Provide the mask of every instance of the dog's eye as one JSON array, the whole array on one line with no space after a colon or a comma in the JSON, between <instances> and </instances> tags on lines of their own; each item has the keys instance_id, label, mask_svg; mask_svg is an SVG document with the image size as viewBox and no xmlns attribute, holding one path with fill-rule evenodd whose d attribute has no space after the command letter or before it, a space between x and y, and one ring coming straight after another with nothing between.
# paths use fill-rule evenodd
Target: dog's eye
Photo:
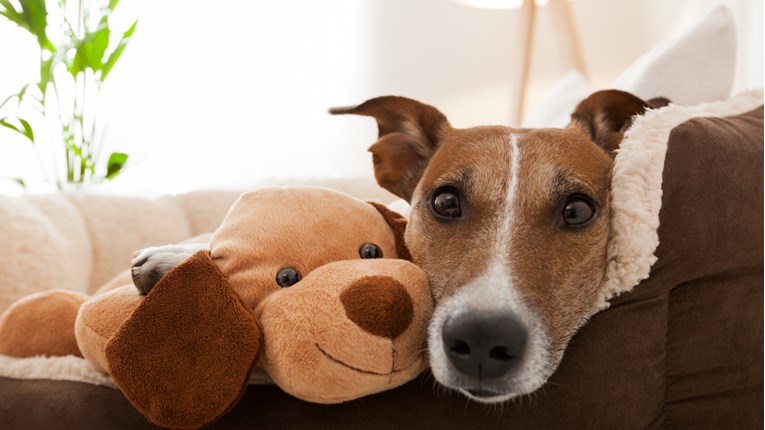
<instances>
[{"instance_id":1,"label":"dog's eye","mask_svg":"<svg viewBox=\"0 0 765 430\"><path fill-rule=\"evenodd\" d=\"M368 243L361 246L359 250L359 254L362 259L373 259L382 258L383 254L379 246L371 243Z\"/></svg>"},{"instance_id":2,"label":"dog's eye","mask_svg":"<svg viewBox=\"0 0 765 430\"><path fill-rule=\"evenodd\" d=\"M433 195L431 203L431 207L436 216L440 218L449 220L458 218L462 216L462 209L459 194L453 188L445 187L437 190Z\"/></svg>"},{"instance_id":3,"label":"dog's eye","mask_svg":"<svg viewBox=\"0 0 765 430\"><path fill-rule=\"evenodd\" d=\"M279 286L283 288L289 287L297 283L302 278L299 272L293 268L288 267L282 269L278 272L276 277L276 281Z\"/></svg>"},{"instance_id":4,"label":"dog's eye","mask_svg":"<svg viewBox=\"0 0 765 430\"><path fill-rule=\"evenodd\" d=\"M561 219L562 223L569 227L578 227L584 225L594 217L595 213L595 208L592 202L586 197L579 195L575 195L569 197L566 201L561 214Z\"/></svg>"}]
</instances>

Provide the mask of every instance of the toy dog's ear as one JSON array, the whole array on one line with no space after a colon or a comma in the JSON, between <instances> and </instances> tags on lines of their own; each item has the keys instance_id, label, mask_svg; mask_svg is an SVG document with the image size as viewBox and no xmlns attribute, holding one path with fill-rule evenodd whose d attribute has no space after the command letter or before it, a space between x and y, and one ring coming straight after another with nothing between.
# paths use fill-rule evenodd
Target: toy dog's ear
<instances>
[{"instance_id":1,"label":"toy dog's ear","mask_svg":"<svg viewBox=\"0 0 765 430\"><path fill-rule=\"evenodd\" d=\"M408 249L405 244L404 235L407 223L407 219L398 213L391 210L384 205L376 202L367 202L371 205L383 216L393 232L396 243L396 249L399 259L411 261L412 259Z\"/></svg>"},{"instance_id":2,"label":"toy dog's ear","mask_svg":"<svg viewBox=\"0 0 765 430\"><path fill-rule=\"evenodd\" d=\"M165 275L108 342L105 351L110 373L129 401L153 423L169 428L198 428L212 422L230 410L242 395L260 350L262 330L253 312L245 306L214 263L208 250L198 252Z\"/></svg>"}]
</instances>

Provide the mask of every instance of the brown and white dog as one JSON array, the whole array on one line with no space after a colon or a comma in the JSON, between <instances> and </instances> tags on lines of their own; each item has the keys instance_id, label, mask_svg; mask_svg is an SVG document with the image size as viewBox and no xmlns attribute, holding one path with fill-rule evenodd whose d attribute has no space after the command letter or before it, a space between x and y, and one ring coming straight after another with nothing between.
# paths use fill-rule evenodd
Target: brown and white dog
<instances>
[{"instance_id":1,"label":"brown and white dog","mask_svg":"<svg viewBox=\"0 0 765 430\"><path fill-rule=\"evenodd\" d=\"M648 108L668 104L666 98L646 102L623 91L609 90L596 93L579 103L568 126L562 129L518 129L501 126L485 126L457 130L437 108L410 99L391 96L372 99L357 106L331 109L332 114L354 114L375 117L379 128L379 140L370 147L377 181L383 187L411 203L412 208L405 240L415 263L428 274L437 306L429 327L429 348L431 369L438 382L481 402L497 402L532 392L544 384L557 367L573 334L596 312L597 293L605 273L610 211L610 184L614 153L634 116L642 114Z\"/></svg>"},{"instance_id":2,"label":"brown and white dog","mask_svg":"<svg viewBox=\"0 0 765 430\"><path fill-rule=\"evenodd\" d=\"M431 369L438 382L481 402L498 402L534 391L545 383L557 367L572 336L597 310L598 290L604 276L609 235L610 187L614 153L633 117L667 102L664 98L646 102L623 91L609 90L596 93L579 103L566 129L518 129L501 126L485 126L456 130L438 109L408 98L387 96L369 100L357 106L331 109L331 113L365 115L377 119L380 137L371 147L377 183L412 204L405 240L414 262L427 272L437 307L429 326L428 344ZM204 244L148 248L137 255L133 272L136 285L153 284L160 276Z\"/></svg>"}]
</instances>

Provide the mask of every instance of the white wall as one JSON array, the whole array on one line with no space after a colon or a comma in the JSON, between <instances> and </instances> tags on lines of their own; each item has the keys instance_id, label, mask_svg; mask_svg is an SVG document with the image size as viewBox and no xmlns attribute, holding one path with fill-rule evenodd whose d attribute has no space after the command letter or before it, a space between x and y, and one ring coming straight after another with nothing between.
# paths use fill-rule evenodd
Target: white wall
<instances>
[{"instance_id":1,"label":"white wall","mask_svg":"<svg viewBox=\"0 0 765 430\"><path fill-rule=\"evenodd\" d=\"M381 94L399 94L417 98L440 107L456 126L509 122L513 85L520 68L520 14L516 11L490 11L468 8L450 0L277 0L210 2L186 0L123 0L117 14L125 25L134 17L141 18L132 42L103 89L102 107L108 119L107 139L112 149L132 153L134 164L123 177L106 187L108 191L152 194L213 187L239 188L253 186L264 179L323 177L372 177L367 148L377 134L372 120L330 117L325 110L332 105L356 103ZM689 27L720 0L575 0L570 4L579 27L588 67L596 84L606 86L623 69L654 44ZM739 25L740 53L736 89L763 85L763 17L761 0L729 0ZM549 8L540 8L528 110L571 67ZM35 44L25 33L6 22L0 22L0 98L35 78ZM0 132L0 177L25 176L31 183L39 175L29 146L4 128ZM13 190L10 185L0 185L0 192Z\"/></svg>"}]
</instances>

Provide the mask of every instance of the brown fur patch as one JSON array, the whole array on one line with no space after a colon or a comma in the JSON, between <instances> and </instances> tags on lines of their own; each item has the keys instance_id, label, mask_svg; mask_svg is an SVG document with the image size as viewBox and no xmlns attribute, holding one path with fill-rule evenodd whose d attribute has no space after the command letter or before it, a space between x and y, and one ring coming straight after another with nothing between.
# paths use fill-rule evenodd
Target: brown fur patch
<instances>
[{"instance_id":1,"label":"brown fur patch","mask_svg":"<svg viewBox=\"0 0 765 430\"><path fill-rule=\"evenodd\" d=\"M383 337L394 338L404 332L412 321L413 313L413 307L412 300L407 291L397 280L386 277L371 276L358 279L341 293L340 297L347 316L362 329L372 334Z\"/></svg>"}]
</instances>

